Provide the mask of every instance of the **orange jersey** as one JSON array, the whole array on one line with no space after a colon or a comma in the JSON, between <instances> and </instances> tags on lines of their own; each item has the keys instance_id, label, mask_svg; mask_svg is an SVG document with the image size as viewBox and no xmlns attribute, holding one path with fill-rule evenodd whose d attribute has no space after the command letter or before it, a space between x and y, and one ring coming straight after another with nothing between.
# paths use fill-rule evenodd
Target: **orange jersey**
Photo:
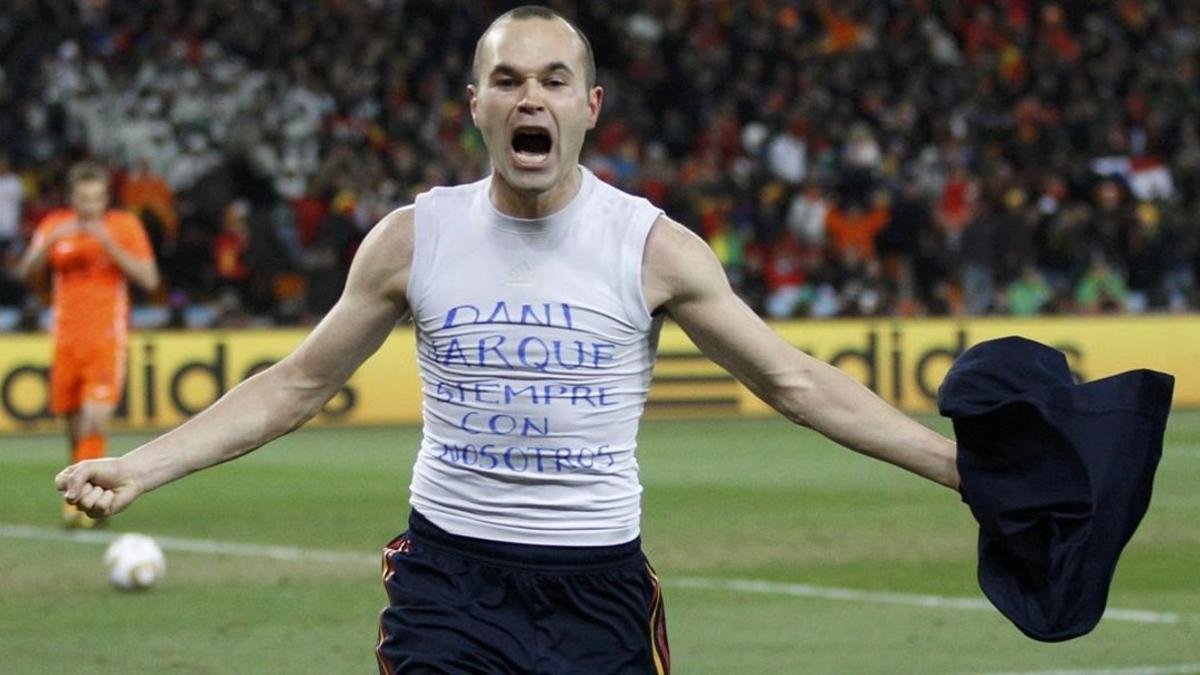
<instances>
[{"instance_id":1,"label":"orange jersey","mask_svg":"<svg viewBox=\"0 0 1200 675\"><path fill-rule=\"evenodd\" d=\"M126 276L96 238L82 232L65 236L54 243L49 253L49 262L53 275L54 338L57 344L106 343L123 348L127 337L129 310ZM136 216L125 211L111 210L104 215L104 226L115 243L137 260L152 259L152 250L144 227ZM37 245L58 227L70 227L77 219L77 214L68 208L50 212L35 229L33 245Z\"/></svg>"},{"instance_id":2,"label":"orange jersey","mask_svg":"<svg viewBox=\"0 0 1200 675\"><path fill-rule=\"evenodd\" d=\"M885 207L879 206L855 216L836 206L830 209L826 217L826 230L829 237L830 246L834 253L840 255L847 249L853 248L858 250L860 258L868 260L876 259L876 237L888 224L891 214Z\"/></svg>"}]
</instances>

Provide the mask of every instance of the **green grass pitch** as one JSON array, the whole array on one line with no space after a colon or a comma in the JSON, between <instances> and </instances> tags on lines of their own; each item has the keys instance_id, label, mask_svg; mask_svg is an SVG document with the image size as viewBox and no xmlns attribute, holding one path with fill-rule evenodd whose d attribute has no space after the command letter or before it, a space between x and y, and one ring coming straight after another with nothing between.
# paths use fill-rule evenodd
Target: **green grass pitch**
<instances>
[{"instance_id":1,"label":"green grass pitch","mask_svg":"<svg viewBox=\"0 0 1200 675\"><path fill-rule=\"evenodd\" d=\"M982 599L975 580L975 525L956 495L888 466L863 458L779 420L647 421L641 435L645 546L666 585L668 623L676 673L971 673L1116 670L1159 667L1161 672L1200 672L1200 412L1174 412L1150 512L1122 558L1109 600L1110 608L1144 610L1169 623L1106 619L1088 637L1048 646L1024 638L994 610L919 606L908 602L914 595ZM99 543L68 540L58 527L59 503L50 482L65 454L60 437L0 438L0 673L373 673L377 613L384 602L376 553L403 526L410 469L419 433L413 428L305 429L244 458L152 493L112 523L106 532L137 531L160 537L338 552L299 560L167 549L169 570L162 586L144 594L122 594L106 586ZM114 450L130 449L144 436L116 436ZM847 599L824 597L827 587L862 591ZM782 586L729 584L728 580L777 583Z\"/></svg>"}]
</instances>

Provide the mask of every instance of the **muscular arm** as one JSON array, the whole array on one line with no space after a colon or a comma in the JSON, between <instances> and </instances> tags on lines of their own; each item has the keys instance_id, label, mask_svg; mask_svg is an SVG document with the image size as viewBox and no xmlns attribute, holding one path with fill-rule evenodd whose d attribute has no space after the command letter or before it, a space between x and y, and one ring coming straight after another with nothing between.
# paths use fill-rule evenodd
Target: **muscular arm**
<instances>
[{"instance_id":1,"label":"muscular arm","mask_svg":"<svg viewBox=\"0 0 1200 675\"><path fill-rule=\"evenodd\" d=\"M159 283L159 273L156 262L151 258L143 260L136 257L120 245L107 231L102 224L97 223L83 226L84 230L99 240L105 251L126 277L148 292L156 289Z\"/></svg>"},{"instance_id":2,"label":"muscular arm","mask_svg":"<svg viewBox=\"0 0 1200 675\"><path fill-rule=\"evenodd\" d=\"M146 260L139 260L125 250L109 237L100 239L106 251L126 277L147 291L153 291L159 286L159 272L155 260L151 258Z\"/></svg>"},{"instance_id":3,"label":"muscular arm","mask_svg":"<svg viewBox=\"0 0 1200 675\"><path fill-rule=\"evenodd\" d=\"M117 459L99 460L68 467L56 479L56 485L68 499L94 516L108 516L121 510L138 495L194 472L243 455L295 429L311 418L354 372L382 344L406 309L405 291L412 254L412 212L410 208L390 215L371 232L356 255L343 295L328 314L296 350L275 365L239 384L214 404L179 427Z\"/></svg>"},{"instance_id":4,"label":"muscular arm","mask_svg":"<svg viewBox=\"0 0 1200 675\"><path fill-rule=\"evenodd\" d=\"M796 424L806 426L855 451L891 463L956 490L958 483L955 443L911 419L841 371L793 347L773 331L734 294L718 261L704 242L677 223L661 217L648 238L643 269L643 285L649 307L665 309L705 354L728 370L759 397Z\"/></svg>"},{"instance_id":5,"label":"muscular arm","mask_svg":"<svg viewBox=\"0 0 1200 675\"><path fill-rule=\"evenodd\" d=\"M43 237L35 236L13 269L13 275L19 280L27 283L45 267L52 245L67 232L67 228L60 227L55 229Z\"/></svg>"}]
</instances>

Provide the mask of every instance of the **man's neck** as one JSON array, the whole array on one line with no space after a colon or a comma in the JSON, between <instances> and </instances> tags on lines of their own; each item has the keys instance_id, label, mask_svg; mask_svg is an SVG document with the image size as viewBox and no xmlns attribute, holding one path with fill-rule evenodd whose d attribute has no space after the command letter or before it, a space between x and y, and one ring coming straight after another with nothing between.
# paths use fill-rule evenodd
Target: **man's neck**
<instances>
[{"instance_id":1,"label":"man's neck","mask_svg":"<svg viewBox=\"0 0 1200 675\"><path fill-rule=\"evenodd\" d=\"M514 188L497 173L493 173L490 192L491 201L497 210L506 215L516 218L537 219L552 215L563 209L577 194L582 183L582 171L577 167L568 173L560 183L543 192L522 191Z\"/></svg>"}]
</instances>

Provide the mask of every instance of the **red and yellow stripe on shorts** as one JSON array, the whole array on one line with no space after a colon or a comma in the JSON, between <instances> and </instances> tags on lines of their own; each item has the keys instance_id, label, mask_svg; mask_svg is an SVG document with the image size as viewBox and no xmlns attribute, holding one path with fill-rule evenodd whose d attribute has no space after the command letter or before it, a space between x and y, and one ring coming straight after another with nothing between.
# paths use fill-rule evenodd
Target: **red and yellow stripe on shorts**
<instances>
[{"instance_id":1,"label":"red and yellow stripe on shorts","mask_svg":"<svg viewBox=\"0 0 1200 675\"><path fill-rule=\"evenodd\" d=\"M649 631L651 643L651 647L656 675L670 675L670 653L667 635L665 609L661 584L657 574L648 561L646 568L651 581L653 591L649 607L650 611Z\"/></svg>"}]
</instances>

